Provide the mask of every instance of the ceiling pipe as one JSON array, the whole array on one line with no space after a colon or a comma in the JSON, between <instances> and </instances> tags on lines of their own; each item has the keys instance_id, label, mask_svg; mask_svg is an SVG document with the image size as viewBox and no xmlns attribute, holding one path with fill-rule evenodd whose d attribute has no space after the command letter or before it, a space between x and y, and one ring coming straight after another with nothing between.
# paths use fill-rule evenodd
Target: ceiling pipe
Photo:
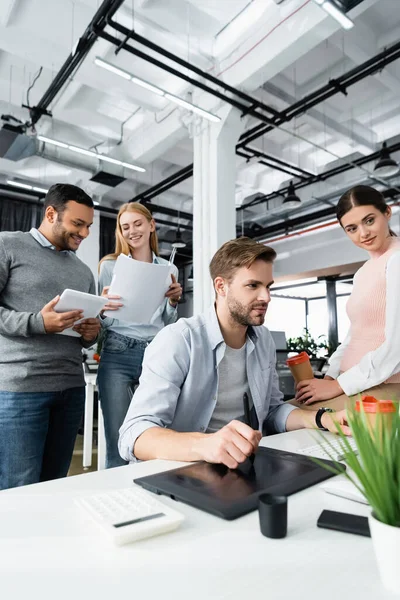
<instances>
[{"instance_id":1,"label":"ceiling pipe","mask_svg":"<svg viewBox=\"0 0 400 600\"><path fill-rule=\"evenodd\" d=\"M258 119L267 124L272 124L272 118L268 117L251 107L243 103L243 101L237 100L195 79L155 58L124 42L123 49L133 55L181 79L195 87L197 87L227 103L241 111L242 114L248 114ZM96 30L99 37L118 47L122 44L119 39L112 35L103 31Z\"/></svg>"},{"instance_id":2,"label":"ceiling pipe","mask_svg":"<svg viewBox=\"0 0 400 600\"><path fill-rule=\"evenodd\" d=\"M296 102L280 113L281 119L283 115L290 120L323 101L339 93L345 93L346 89L368 76L378 71L391 62L400 58L400 41L394 45L349 71L337 79L332 79L326 84L311 94ZM175 174L153 186L131 200L140 201L142 196L149 200L163 192L170 189L193 175L193 165L189 165ZM242 134L236 147L237 154L242 150L254 153L252 149L247 147L247 144L262 136L266 133L275 129L278 124L277 120L272 127L262 123ZM322 176L309 175L314 179L298 177L307 185L334 175L333 169ZM344 165L336 169L337 174L352 169L354 165ZM369 157L364 157L353 162L361 165L374 159ZM260 203L259 199L255 200L237 209L238 210ZM262 196L262 201L266 201L267 197ZM268 160L273 158L263 155ZM376 156L378 159L379 151ZM390 151L394 151L391 147Z\"/></svg>"},{"instance_id":3,"label":"ceiling pipe","mask_svg":"<svg viewBox=\"0 0 400 600\"><path fill-rule=\"evenodd\" d=\"M259 240L264 238L267 236L283 232L288 236L288 230L330 217L336 216L336 206L330 206L328 208L303 215L285 221L281 221L260 229L257 232L255 239ZM390 188L381 192L385 198L392 199L399 195L398 191Z\"/></svg>"},{"instance_id":4,"label":"ceiling pipe","mask_svg":"<svg viewBox=\"0 0 400 600\"><path fill-rule=\"evenodd\" d=\"M192 221L193 215L190 213L183 211L157 205L147 202L141 203L153 213L160 213L175 217L184 219Z\"/></svg>"},{"instance_id":5,"label":"ceiling pipe","mask_svg":"<svg viewBox=\"0 0 400 600\"><path fill-rule=\"evenodd\" d=\"M126 44L130 39L142 45L168 59L178 64L185 69L189 70L204 79L210 82L244 101L250 105L248 108L257 108L266 112L274 117L279 116L279 111L242 91L233 87L214 76L204 71L192 64L142 36L133 30L130 30L113 20L111 15L107 20L108 25L109 25L118 32L125 36L123 42L120 42L116 51L116 55L121 49L126 49Z\"/></svg>"},{"instance_id":6,"label":"ceiling pipe","mask_svg":"<svg viewBox=\"0 0 400 600\"><path fill-rule=\"evenodd\" d=\"M98 38L98 32L103 30L107 25L106 17L109 18L115 14L125 1L123 0L104 0L82 35L79 39L76 47L66 60L58 72L50 85L36 106L32 107L27 107L30 113L30 120L29 126L35 125L44 114L49 114L47 109L66 83L80 66Z\"/></svg>"},{"instance_id":7,"label":"ceiling pipe","mask_svg":"<svg viewBox=\"0 0 400 600\"><path fill-rule=\"evenodd\" d=\"M400 58L400 42L397 43L359 65L350 70L338 78L330 79L327 84L296 102L282 111L279 116L282 121L278 120L274 122L275 127L291 120L317 105L339 93L347 94L347 89L365 78L378 72L391 63ZM239 141L239 147L247 144L275 128L260 124L243 133Z\"/></svg>"},{"instance_id":8,"label":"ceiling pipe","mask_svg":"<svg viewBox=\"0 0 400 600\"><path fill-rule=\"evenodd\" d=\"M353 169L358 166L363 166L363 165L378 159L380 155L380 150L368 155L354 160L350 163L343 164L323 172L317 175L312 175L308 180L299 181L296 185L297 189L303 188L318 182L323 181ZM261 195L246 204L243 204L240 208L240 210L255 206L259 204L267 202L288 192L290 183L288 185L267 195ZM387 147L389 152L393 152L400 151L400 142Z\"/></svg>"}]
</instances>

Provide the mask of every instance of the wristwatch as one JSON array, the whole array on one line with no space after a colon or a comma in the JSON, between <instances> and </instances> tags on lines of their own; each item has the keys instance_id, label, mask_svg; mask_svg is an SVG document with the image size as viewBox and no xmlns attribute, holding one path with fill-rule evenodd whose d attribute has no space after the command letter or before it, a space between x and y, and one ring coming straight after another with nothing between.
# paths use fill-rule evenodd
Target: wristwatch
<instances>
[{"instance_id":1,"label":"wristwatch","mask_svg":"<svg viewBox=\"0 0 400 600\"><path fill-rule=\"evenodd\" d=\"M328 431L328 429L322 425L321 419L323 414L326 412L331 413L335 412L333 409L325 407L320 407L316 413L315 417L315 421L317 428L324 431Z\"/></svg>"}]
</instances>

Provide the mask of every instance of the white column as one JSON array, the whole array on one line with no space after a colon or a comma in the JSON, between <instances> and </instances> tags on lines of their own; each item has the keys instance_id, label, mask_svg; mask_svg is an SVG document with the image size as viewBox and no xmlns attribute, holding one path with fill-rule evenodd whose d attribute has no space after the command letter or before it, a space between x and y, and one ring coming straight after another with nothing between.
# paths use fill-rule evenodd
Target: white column
<instances>
[{"instance_id":1,"label":"white column","mask_svg":"<svg viewBox=\"0 0 400 600\"><path fill-rule=\"evenodd\" d=\"M236 157L235 148L236 144L245 124L239 111L234 108L227 108L224 112L220 123L213 123L203 120L200 130L194 137L194 166L193 181L194 185L193 202L193 256L194 278L194 299L193 314L195 315L207 309L213 303L214 295L211 279L209 273L209 263L216 250L225 242L236 237L235 183L236 179Z\"/></svg>"}]
</instances>

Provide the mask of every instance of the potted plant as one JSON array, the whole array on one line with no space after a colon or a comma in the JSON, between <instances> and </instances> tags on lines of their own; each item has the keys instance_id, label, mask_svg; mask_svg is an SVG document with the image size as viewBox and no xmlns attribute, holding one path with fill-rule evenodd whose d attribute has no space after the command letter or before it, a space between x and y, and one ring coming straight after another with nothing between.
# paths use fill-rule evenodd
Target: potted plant
<instances>
[{"instance_id":1,"label":"potted plant","mask_svg":"<svg viewBox=\"0 0 400 600\"><path fill-rule=\"evenodd\" d=\"M290 352L300 352L305 351L310 358L316 358L321 355L322 350L324 355L329 356L335 351L326 340L326 336L320 335L317 339L313 338L307 328L304 328L304 333L300 336L287 339L287 350Z\"/></svg>"},{"instance_id":2,"label":"potted plant","mask_svg":"<svg viewBox=\"0 0 400 600\"><path fill-rule=\"evenodd\" d=\"M382 582L387 589L400 594L400 570L399 566L400 550L400 423L399 402L381 401L369 396L350 403L347 409L347 419L359 453L353 450L346 436L338 424L339 443L341 447L345 462L350 469L345 472L345 476L364 494L372 509L369 521L372 540ZM318 463L336 474L343 473L339 466L332 467Z\"/></svg>"}]
</instances>

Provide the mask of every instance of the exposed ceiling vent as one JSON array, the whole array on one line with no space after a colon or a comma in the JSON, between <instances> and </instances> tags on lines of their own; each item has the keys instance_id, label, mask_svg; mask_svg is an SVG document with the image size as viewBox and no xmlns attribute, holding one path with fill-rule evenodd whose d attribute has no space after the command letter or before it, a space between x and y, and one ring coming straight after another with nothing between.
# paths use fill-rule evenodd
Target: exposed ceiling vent
<instances>
[{"instance_id":1,"label":"exposed ceiling vent","mask_svg":"<svg viewBox=\"0 0 400 600\"><path fill-rule=\"evenodd\" d=\"M121 183L126 180L126 178L109 173L105 171L101 170L96 173L90 180L91 181L104 185L111 187L116 187Z\"/></svg>"},{"instance_id":2,"label":"exposed ceiling vent","mask_svg":"<svg viewBox=\"0 0 400 600\"><path fill-rule=\"evenodd\" d=\"M36 153L36 144L35 139L25 134L22 127L8 124L4 124L0 132L0 158L5 158L14 161L18 161L33 155Z\"/></svg>"}]
</instances>

